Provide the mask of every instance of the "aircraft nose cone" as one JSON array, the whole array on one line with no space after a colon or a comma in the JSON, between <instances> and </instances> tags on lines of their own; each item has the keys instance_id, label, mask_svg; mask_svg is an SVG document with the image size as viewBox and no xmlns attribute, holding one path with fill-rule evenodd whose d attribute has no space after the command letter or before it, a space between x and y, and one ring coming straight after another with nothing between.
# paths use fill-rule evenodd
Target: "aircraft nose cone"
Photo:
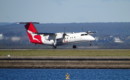
<instances>
[{"instance_id":1,"label":"aircraft nose cone","mask_svg":"<svg viewBox=\"0 0 130 80\"><path fill-rule=\"evenodd\" d=\"M92 36L91 39L93 41L97 40Z\"/></svg>"}]
</instances>

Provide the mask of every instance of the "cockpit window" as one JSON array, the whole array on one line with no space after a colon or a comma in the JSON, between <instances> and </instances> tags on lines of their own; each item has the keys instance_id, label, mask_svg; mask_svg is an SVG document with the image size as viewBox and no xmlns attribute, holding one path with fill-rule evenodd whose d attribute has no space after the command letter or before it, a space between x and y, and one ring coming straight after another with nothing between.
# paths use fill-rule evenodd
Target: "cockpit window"
<instances>
[{"instance_id":1,"label":"cockpit window","mask_svg":"<svg viewBox=\"0 0 130 80\"><path fill-rule=\"evenodd\" d=\"M81 36L86 36L88 34L81 34Z\"/></svg>"}]
</instances>

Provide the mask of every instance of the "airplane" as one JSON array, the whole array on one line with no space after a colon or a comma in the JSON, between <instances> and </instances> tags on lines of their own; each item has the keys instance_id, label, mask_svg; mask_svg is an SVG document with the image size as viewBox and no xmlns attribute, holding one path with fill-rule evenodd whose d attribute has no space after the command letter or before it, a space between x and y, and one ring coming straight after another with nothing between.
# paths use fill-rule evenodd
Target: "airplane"
<instances>
[{"instance_id":1,"label":"airplane","mask_svg":"<svg viewBox=\"0 0 130 80\"><path fill-rule=\"evenodd\" d=\"M95 41L95 39L91 34L95 33L93 32L79 32L73 33L75 32L71 33L60 32L58 33L39 33L35 27L34 24L40 24L37 22L20 22L20 24L25 24L25 28L29 39L31 43L38 44L43 44L53 46L54 49L58 48L56 47L58 46L69 43L80 42L88 42ZM77 48L77 46L75 45L73 45L72 48ZM91 47L91 44L90 45Z\"/></svg>"}]
</instances>

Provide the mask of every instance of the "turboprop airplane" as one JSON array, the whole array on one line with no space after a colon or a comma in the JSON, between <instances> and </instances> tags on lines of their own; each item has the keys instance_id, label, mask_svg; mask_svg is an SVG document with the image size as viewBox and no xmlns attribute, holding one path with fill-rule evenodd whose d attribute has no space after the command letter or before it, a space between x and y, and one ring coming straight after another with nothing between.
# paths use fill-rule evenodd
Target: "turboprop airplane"
<instances>
[{"instance_id":1,"label":"turboprop airplane","mask_svg":"<svg viewBox=\"0 0 130 80\"><path fill-rule=\"evenodd\" d=\"M62 33L58 32L60 33L38 33L37 29L35 28L34 24L39 24L36 22L22 22L19 24L26 24L25 27L25 28L27 32L28 37L31 43L37 44L41 44L50 45L54 47L52 48L57 48L57 46L69 43L76 42L81 42L85 41L83 42L88 42L95 41L95 38L90 34L93 34L93 32L83 32L73 33L75 32L71 33L60 32ZM75 45L73 45L73 48L77 48L77 46Z\"/></svg>"}]
</instances>

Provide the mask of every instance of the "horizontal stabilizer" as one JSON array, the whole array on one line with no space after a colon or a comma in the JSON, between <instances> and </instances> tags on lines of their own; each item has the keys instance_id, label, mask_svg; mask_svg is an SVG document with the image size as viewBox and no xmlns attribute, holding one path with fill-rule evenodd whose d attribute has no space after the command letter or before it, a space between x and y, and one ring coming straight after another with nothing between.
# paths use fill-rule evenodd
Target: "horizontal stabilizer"
<instances>
[{"instance_id":1,"label":"horizontal stabilizer","mask_svg":"<svg viewBox=\"0 0 130 80\"><path fill-rule=\"evenodd\" d=\"M16 24L25 24L29 23L36 24L41 24L38 22L19 22Z\"/></svg>"}]
</instances>

